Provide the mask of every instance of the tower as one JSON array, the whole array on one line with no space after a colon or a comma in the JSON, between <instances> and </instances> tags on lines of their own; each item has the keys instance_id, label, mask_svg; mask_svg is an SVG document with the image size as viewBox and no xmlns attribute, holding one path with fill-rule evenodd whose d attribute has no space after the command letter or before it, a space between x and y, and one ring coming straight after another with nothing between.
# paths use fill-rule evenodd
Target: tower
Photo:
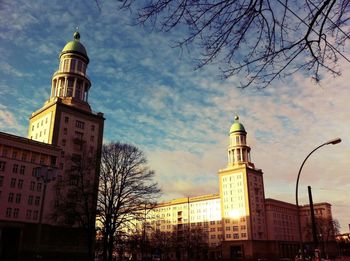
<instances>
[{"instance_id":1,"label":"tower","mask_svg":"<svg viewBox=\"0 0 350 261\"><path fill-rule=\"evenodd\" d=\"M239 117L236 116L230 129L229 138L229 145L227 150L228 162L227 167L219 171L219 180L221 203L221 208L223 223L224 240L229 241L266 240L265 203L263 180L263 174L260 169L256 169L250 158L250 148L247 144L246 139L247 133L244 127L239 121Z\"/></svg>"},{"instance_id":2,"label":"tower","mask_svg":"<svg viewBox=\"0 0 350 261\"><path fill-rule=\"evenodd\" d=\"M68 42L60 52L58 69L52 76L50 96L41 108L32 113L29 122L28 138L34 140L54 145L61 149L59 170L56 172L59 173L55 188L47 192L53 199L51 204L47 203L44 212L43 223L55 227L62 223L78 230L73 233L63 228L59 230L62 238L83 242L76 236L84 234L79 227L88 227L91 233L90 238L87 242L94 242L95 215L97 200L98 182L103 136L104 117L102 113L93 113L88 101L88 94L91 87L91 82L86 73L89 60L85 47L80 41L80 33L75 31L73 40ZM82 243L81 248L86 252L86 244ZM92 251L92 246L90 246L89 251ZM54 243L59 245L59 241ZM73 247L78 249L77 245Z\"/></svg>"},{"instance_id":3,"label":"tower","mask_svg":"<svg viewBox=\"0 0 350 261\"><path fill-rule=\"evenodd\" d=\"M61 157L65 159L72 157L76 157L83 152L88 155L99 157L102 145L104 117L102 113L93 113L88 102L88 95L91 85L91 83L86 73L87 67L89 60L85 47L80 41L80 36L79 32L74 32L74 39L66 44L59 55L59 69L53 74L51 84L51 92L50 96L42 108L32 113L29 124L28 138L61 147L63 151ZM63 172L71 167L67 160L62 160L61 168Z\"/></svg>"}]
</instances>

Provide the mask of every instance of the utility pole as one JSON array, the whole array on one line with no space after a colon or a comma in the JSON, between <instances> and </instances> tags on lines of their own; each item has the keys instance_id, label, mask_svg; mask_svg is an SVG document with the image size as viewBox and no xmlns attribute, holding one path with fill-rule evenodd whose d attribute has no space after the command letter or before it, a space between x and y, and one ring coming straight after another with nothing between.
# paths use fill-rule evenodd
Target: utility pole
<instances>
[{"instance_id":1,"label":"utility pole","mask_svg":"<svg viewBox=\"0 0 350 261\"><path fill-rule=\"evenodd\" d=\"M310 207L311 217L312 227L312 231L313 239L314 243L315 257L318 257L319 250L318 248L318 244L317 231L315 219L314 210L313 200L312 197L311 186L308 186L309 203Z\"/></svg>"}]
</instances>

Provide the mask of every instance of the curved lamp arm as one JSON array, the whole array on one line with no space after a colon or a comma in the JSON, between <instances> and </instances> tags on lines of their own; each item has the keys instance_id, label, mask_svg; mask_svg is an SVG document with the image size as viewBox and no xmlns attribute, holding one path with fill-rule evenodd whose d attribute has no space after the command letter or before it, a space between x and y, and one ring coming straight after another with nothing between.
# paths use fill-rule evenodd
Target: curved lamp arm
<instances>
[{"instance_id":1,"label":"curved lamp arm","mask_svg":"<svg viewBox=\"0 0 350 261\"><path fill-rule=\"evenodd\" d=\"M322 144L311 151L304 160L299 170L296 183L296 190L295 194L297 211L298 216L297 218L298 220L299 232L300 248L302 252L302 238L301 225L299 213L298 194L298 188L300 176L302 169L304 165L307 160L315 151L324 146L332 144L333 145L337 144L341 142L341 140L340 138L337 138L330 140Z\"/></svg>"}]
</instances>

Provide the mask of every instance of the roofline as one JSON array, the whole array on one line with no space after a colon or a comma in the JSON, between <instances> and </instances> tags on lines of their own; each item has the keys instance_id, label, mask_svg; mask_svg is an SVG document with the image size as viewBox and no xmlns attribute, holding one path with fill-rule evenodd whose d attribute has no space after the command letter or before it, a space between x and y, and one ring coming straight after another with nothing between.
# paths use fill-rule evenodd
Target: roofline
<instances>
[{"instance_id":1,"label":"roofline","mask_svg":"<svg viewBox=\"0 0 350 261\"><path fill-rule=\"evenodd\" d=\"M59 151L62 149L58 147L58 146L33 140L28 138L23 137L11 134L3 132L0 132L0 137L8 138L9 139L19 141L36 146L39 146L44 147L49 149L53 149Z\"/></svg>"}]
</instances>

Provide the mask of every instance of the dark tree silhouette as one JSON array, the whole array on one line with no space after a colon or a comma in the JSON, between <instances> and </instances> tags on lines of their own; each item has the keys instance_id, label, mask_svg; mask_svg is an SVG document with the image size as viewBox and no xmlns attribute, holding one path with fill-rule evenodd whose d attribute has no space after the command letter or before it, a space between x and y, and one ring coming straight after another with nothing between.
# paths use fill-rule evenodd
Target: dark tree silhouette
<instances>
[{"instance_id":1,"label":"dark tree silhouette","mask_svg":"<svg viewBox=\"0 0 350 261\"><path fill-rule=\"evenodd\" d=\"M345 49L349 39L350 23L349 10L349 0L218 0L151 0L143 2L132 0L120 0L122 8L137 9L137 16L138 22L143 23L149 22L154 28L164 31L170 31L177 27L186 28L187 36L177 42L180 47L191 45L199 46L202 52L198 60L198 68L217 61L224 77L240 76L240 87L255 86L263 89L276 79L290 75L299 70L311 77L316 82L321 81L323 73L329 73L334 76L341 75L340 61L350 62L346 56Z\"/></svg>"},{"instance_id":2,"label":"dark tree silhouette","mask_svg":"<svg viewBox=\"0 0 350 261\"><path fill-rule=\"evenodd\" d=\"M59 224L69 227L81 228L85 238L84 246L85 244L87 247L89 260L94 260L94 244L96 235L95 224L96 210L97 190L96 171L96 169L99 165L99 158L89 153L82 147L80 153L70 155L66 154L65 156L66 162L71 167L65 173L66 175L58 180L55 188L56 192L55 205L54 211L51 218Z\"/></svg>"},{"instance_id":3,"label":"dark tree silhouette","mask_svg":"<svg viewBox=\"0 0 350 261\"><path fill-rule=\"evenodd\" d=\"M144 219L144 210L154 206L154 202L159 195L160 191L157 185L153 180L155 172L149 169L145 156L139 149L131 145L117 142L104 145L102 149L101 165L99 189L97 208L98 213L97 220L101 228L102 246L102 255L104 261L111 261L113 257L113 253L116 249L118 235L124 231L125 227L136 221Z\"/></svg>"}]
</instances>

